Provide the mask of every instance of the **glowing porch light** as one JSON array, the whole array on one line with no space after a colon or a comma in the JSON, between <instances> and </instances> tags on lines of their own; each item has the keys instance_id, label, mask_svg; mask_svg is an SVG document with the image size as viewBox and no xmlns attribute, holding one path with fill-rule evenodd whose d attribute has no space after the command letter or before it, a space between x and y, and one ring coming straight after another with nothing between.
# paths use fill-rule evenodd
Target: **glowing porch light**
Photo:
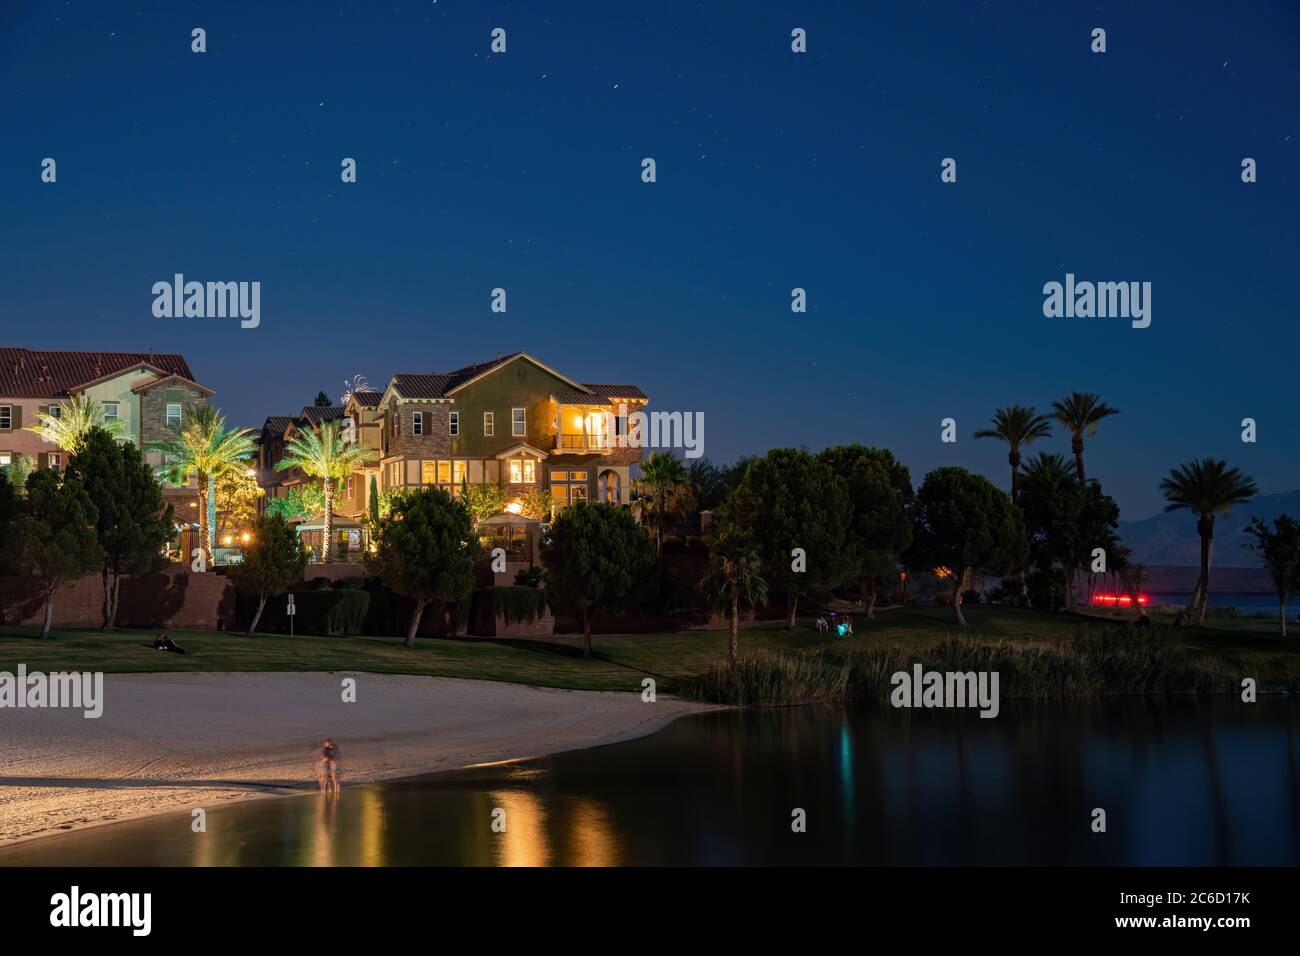
<instances>
[{"instance_id":1,"label":"glowing porch light","mask_svg":"<svg viewBox=\"0 0 1300 956\"><path fill-rule=\"evenodd\" d=\"M522 504L518 501L512 501L506 505L505 510L510 513L517 515L522 512Z\"/></svg>"}]
</instances>

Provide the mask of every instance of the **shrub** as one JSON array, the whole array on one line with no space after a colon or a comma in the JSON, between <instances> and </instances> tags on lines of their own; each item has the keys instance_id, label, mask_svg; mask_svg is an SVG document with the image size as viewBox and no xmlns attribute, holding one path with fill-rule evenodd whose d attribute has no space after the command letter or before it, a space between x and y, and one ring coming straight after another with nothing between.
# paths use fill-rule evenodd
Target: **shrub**
<instances>
[{"instance_id":1,"label":"shrub","mask_svg":"<svg viewBox=\"0 0 1300 956\"><path fill-rule=\"evenodd\" d=\"M327 633L332 636L351 635L362 633L370 604L370 596L368 592L355 587L337 589L338 597L326 612L326 625Z\"/></svg>"}]
</instances>

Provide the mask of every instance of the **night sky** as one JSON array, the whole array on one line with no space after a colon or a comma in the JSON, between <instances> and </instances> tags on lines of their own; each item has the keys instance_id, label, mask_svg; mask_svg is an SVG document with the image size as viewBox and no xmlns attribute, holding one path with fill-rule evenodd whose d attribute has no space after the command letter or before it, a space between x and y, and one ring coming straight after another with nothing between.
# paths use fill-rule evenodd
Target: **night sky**
<instances>
[{"instance_id":1,"label":"night sky","mask_svg":"<svg viewBox=\"0 0 1300 956\"><path fill-rule=\"evenodd\" d=\"M581 381L638 383L659 408L705 412L705 455L719 462L775 446L860 442L893 448L919 479L939 464L964 464L1008 486L1005 447L970 437L1000 404L1049 402L1070 389L1093 390L1121 410L1088 445L1088 467L1134 520L1159 510L1158 479L1191 456L1220 455L1253 475L1264 493L1295 489L1297 214L1300 210L1300 5L1289 3L908 3L627 2L220 3L4 2L0 3L0 345L182 353L234 422L257 426L269 414L289 414L360 372L380 388L394 371L442 371L522 349ZM244 331L235 319L155 319L151 285L180 271L189 279L262 282L261 327ZM1042 286L1070 272L1090 281L1151 281L1152 327L1137 331L1125 320L1044 318ZM940 444L940 419L957 418L960 442ZM790 290L807 288L809 313L791 314ZM792 28L807 28L809 53L790 52ZM1259 443L1241 443L1240 421L1258 419ZM507 53L489 55L492 28L507 30ZM340 183L342 158L357 158L358 183ZM207 29L208 53L190 52L192 27ZM491 289L507 289L508 313L489 311ZM942 158L958 160L958 182L940 183ZM40 182L42 158L57 159L58 183ZM1107 53L1089 52L1093 27L1107 29ZM641 183L641 159L656 158L658 183ZM1258 183L1241 183L1241 160L1258 160ZM1069 452L1060 433L1041 447Z\"/></svg>"}]
</instances>

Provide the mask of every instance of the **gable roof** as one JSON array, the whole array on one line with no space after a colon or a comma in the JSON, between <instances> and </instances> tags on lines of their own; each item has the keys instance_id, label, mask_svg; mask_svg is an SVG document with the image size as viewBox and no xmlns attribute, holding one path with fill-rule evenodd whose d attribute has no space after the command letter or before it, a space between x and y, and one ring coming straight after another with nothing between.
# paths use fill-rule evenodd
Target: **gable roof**
<instances>
[{"instance_id":1,"label":"gable roof","mask_svg":"<svg viewBox=\"0 0 1300 956\"><path fill-rule=\"evenodd\" d=\"M263 433L269 431L276 434L282 435L294 420L292 416L268 416L262 428Z\"/></svg>"},{"instance_id":2,"label":"gable roof","mask_svg":"<svg viewBox=\"0 0 1300 956\"><path fill-rule=\"evenodd\" d=\"M323 422L346 418L346 412L343 406L305 406L295 420L294 424L305 422L312 427L318 427Z\"/></svg>"},{"instance_id":3,"label":"gable roof","mask_svg":"<svg viewBox=\"0 0 1300 956\"><path fill-rule=\"evenodd\" d=\"M140 393L166 383L175 381L192 386L206 396L211 396L215 391L184 376L174 373L158 375L134 385L131 390L136 393Z\"/></svg>"},{"instance_id":4,"label":"gable roof","mask_svg":"<svg viewBox=\"0 0 1300 956\"><path fill-rule=\"evenodd\" d=\"M351 393L350 397L356 400L358 404L363 407L374 407L379 405L383 396L382 392L375 390L364 390Z\"/></svg>"},{"instance_id":5,"label":"gable roof","mask_svg":"<svg viewBox=\"0 0 1300 956\"><path fill-rule=\"evenodd\" d=\"M183 356L178 354L36 350L22 348L0 347L0 397L41 398L65 397L89 383L103 380L139 367L144 367L165 375L175 374L193 381L193 374Z\"/></svg>"},{"instance_id":6,"label":"gable roof","mask_svg":"<svg viewBox=\"0 0 1300 956\"><path fill-rule=\"evenodd\" d=\"M435 399L450 398L457 392L478 380L518 359L526 359L556 378L572 386L572 390L566 390L561 393L572 396L572 401L581 401L585 395L589 401L597 394L612 397L646 399L645 394L634 385L612 385L590 386L574 381L525 352L517 352L488 362L478 363L448 372L440 373L399 373L394 375L389 387L402 399Z\"/></svg>"}]
</instances>

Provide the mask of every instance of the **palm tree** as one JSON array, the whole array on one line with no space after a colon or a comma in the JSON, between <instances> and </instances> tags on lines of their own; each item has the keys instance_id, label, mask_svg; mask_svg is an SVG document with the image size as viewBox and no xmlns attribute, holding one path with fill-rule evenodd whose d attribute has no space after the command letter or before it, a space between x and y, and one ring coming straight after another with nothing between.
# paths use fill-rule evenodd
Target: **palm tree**
<instances>
[{"instance_id":1,"label":"palm tree","mask_svg":"<svg viewBox=\"0 0 1300 956\"><path fill-rule=\"evenodd\" d=\"M1094 393L1083 393L1075 391L1068 396L1052 404L1053 417L1072 434L1072 447L1079 479L1086 482L1083 459L1084 435L1095 436L1098 430L1098 424L1102 419L1120 413L1118 409L1108 406Z\"/></svg>"},{"instance_id":2,"label":"palm tree","mask_svg":"<svg viewBox=\"0 0 1300 956\"><path fill-rule=\"evenodd\" d=\"M1215 519L1216 515L1228 516L1232 506L1246 502L1258 492L1254 481L1235 467L1229 468L1224 460L1206 458L1181 465L1173 469L1168 477L1161 481L1160 489L1167 502L1165 512L1186 509L1197 516L1197 532L1201 539L1199 576L1189 604L1178 616L1178 624L1187 624L1195 611L1197 625L1203 624L1208 598L1208 581Z\"/></svg>"},{"instance_id":3,"label":"palm tree","mask_svg":"<svg viewBox=\"0 0 1300 956\"><path fill-rule=\"evenodd\" d=\"M1014 405L996 410L992 422L993 427L975 432L974 438L995 438L1007 443L1009 450L1008 460L1011 467L1011 496L1013 501L1017 500L1018 484L1018 470L1021 459L1021 445L1030 445L1037 439L1051 436L1051 423L1048 417L1038 413L1034 407Z\"/></svg>"},{"instance_id":4,"label":"palm tree","mask_svg":"<svg viewBox=\"0 0 1300 956\"><path fill-rule=\"evenodd\" d=\"M718 610L729 615L729 665L735 665L737 658L739 612L741 607L751 608L767 603L768 586L761 574L761 557L752 536L744 532L727 529L710 541L708 568L699 587Z\"/></svg>"},{"instance_id":5,"label":"palm tree","mask_svg":"<svg viewBox=\"0 0 1300 956\"><path fill-rule=\"evenodd\" d=\"M122 436L122 423L116 419L105 419L100 405L83 395L78 395L57 406L57 414L41 410L37 415L38 423L25 429L34 433L72 456L77 454L92 429L101 428L116 440Z\"/></svg>"},{"instance_id":6,"label":"palm tree","mask_svg":"<svg viewBox=\"0 0 1300 956\"><path fill-rule=\"evenodd\" d=\"M333 517L332 506L335 490L371 453L361 442L348 443L343 440L339 420L326 421L308 431L300 431L286 443L284 457L275 467L279 471L297 467L307 475L321 480L324 494L324 518L321 562L329 561L332 548Z\"/></svg>"},{"instance_id":7,"label":"palm tree","mask_svg":"<svg viewBox=\"0 0 1300 956\"><path fill-rule=\"evenodd\" d=\"M197 477L200 539L208 561L212 560L214 545L214 527L209 515L209 500L215 501L215 479L254 456L256 446L252 431L246 428L227 429L225 418L212 406L204 404L187 408L186 421L165 440L150 444L150 450L161 452L163 459L157 470L159 477L179 485L187 484L191 476Z\"/></svg>"},{"instance_id":8,"label":"palm tree","mask_svg":"<svg viewBox=\"0 0 1300 956\"><path fill-rule=\"evenodd\" d=\"M640 496L633 503L633 511L643 523L655 528L657 558L662 564L662 546L665 529L688 514L696 501L694 489L680 460L668 453L653 452L641 467L641 473L632 483L632 489Z\"/></svg>"}]
</instances>

